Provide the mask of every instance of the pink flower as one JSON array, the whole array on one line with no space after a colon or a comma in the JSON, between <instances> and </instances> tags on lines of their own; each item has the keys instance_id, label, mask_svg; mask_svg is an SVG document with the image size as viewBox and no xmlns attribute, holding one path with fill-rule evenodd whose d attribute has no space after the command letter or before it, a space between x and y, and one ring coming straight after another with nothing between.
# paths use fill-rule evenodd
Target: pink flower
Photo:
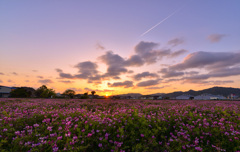
<instances>
[{"instance_id":1,"label":"pink flower","mask_svg":"<svg viewBox=\"0 0 240 152\"><path fill-rule=\"evenodd\" d=\"M77 138L77 136L75 136L74 135L73 140L76 140Z\"/></svg>"},{"instance_id":2,"label":"pink flower","mask_svg":"<svg viewBox=\"0 0 240 152\"><path fill-rule=\"evenodd\" d=\"M54 147L53 150L53 152L54 152L58 151L58 147Z\"/></svg>"},{"instance_id":3,"label":"pink flower","mask_svg":"<svg viewBox=\"0 0 240 152\"><path fill-rule=\"evenodd\" d=\"M108 137L110 135L107 133L106 132L105 137Z\"/></svg>"},{"instance_id":4,"label":"pink flower","mask_svg":"<svg viewBox=\"0 0 240 152\"><path fill-rule=\"evenodd\" d=\"M58 130L62 130L62 128L63 127L59 126Z\"/></svg>"},{"instance_id":5,"label":"pink flower","mask_svg":"<svg viewBox=\"0 0 240 152\"><path fill-rule=\"evenodd\" d=\"M58 139L56 140L61 140L62 138L62 136L60 136L56 138Z\"/></svg>"},{"instance_id":6,"label":"pink flower","mask_svg":"<svg viewBox=\"0 0 240 152\"><path fill-rule=\"evenodd\" d=\"M36 127L39 127L39 124L35 124L32 126Z\"/></svg>"},{"instance_id":7,"label":"pink flower","mask_svg":"<svg viewBox=\"0 0 240 152\"><path fill-rule=\"evenodd\" d=\"M20 135L20 131L16 131L15 134L16 135Z\"/></svg>"},{"instance_id":8,"label":"pink flower","mask_svg":"<svg viewBox=\"0 0 240 152\"><path fill-rule=\"evenodd\" d=\"M70 137L71 133L72 132L69 132L65 134L66 137Z\"/></svg>"},{"instance_id":9,"label":"pink flower","mask_svg":"<svg viewBox=\"0 0 240 152\"><path fill-rule=\"evenodd\" d=\"M200 147L196 147L194 148L198 151L202 151L202 148Z\"/></svg>"},{"instance_id":10,"label":"pink flower","mask_svg":"<svg viewBox=\"0 0 240 152\"><path fill-rule=\"evenodd\" d=\"M48 125L47 130L52 131L52 127L50 125L49 127Z\"/></svg>"}]
</instances>

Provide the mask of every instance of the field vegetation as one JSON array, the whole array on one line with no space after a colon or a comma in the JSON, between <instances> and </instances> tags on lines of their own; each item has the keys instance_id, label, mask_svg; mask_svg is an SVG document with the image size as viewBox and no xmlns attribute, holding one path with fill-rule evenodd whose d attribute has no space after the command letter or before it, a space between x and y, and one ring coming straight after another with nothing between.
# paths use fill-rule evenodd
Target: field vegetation
<instances>
[{"instance_id":1,"label":"field vegetation","mask_svg":"<svg viewBox=\"0 0 240 152\"><path fill-rule=\"evenodd\" d=\"M208 152L213 151L240 151L240 102L236 101L179 101L163 100L157 101L127 100L67 99L0 99L0 149L2 152L7 151L31 151L35 152L48 151L78 151L93 152L110 151L115 152L142 151L166 152L185 151L204 151Z\"/></svg>"}]
</instances>

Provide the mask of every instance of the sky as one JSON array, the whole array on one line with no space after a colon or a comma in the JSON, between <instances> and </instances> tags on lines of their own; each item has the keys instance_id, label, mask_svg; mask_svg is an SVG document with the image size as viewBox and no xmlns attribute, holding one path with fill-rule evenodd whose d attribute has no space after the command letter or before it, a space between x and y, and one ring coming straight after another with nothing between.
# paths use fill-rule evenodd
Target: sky
<instances>
[{"instance_id":1,"label":"sky","mask_svg":"<svg viewBox=\"0 0 240 152\"><path fill-rule=\"evenodd\" d=\"M109 95L131 93L151 94L156 93L167 93L176 91L199 90L216 86L239 88L240 84L240 1L236 0L158 0L123 0L119 1L105 0L100 1L94 0L85 1L71 0L43 0L39 1L23 0L6 0L0 2L0 85L17 87L24 86L32 87L36 89L43 85L61 93L68 89L74 89L78 94L94 90L100 95Z\"/></svg>"}]
</instances>

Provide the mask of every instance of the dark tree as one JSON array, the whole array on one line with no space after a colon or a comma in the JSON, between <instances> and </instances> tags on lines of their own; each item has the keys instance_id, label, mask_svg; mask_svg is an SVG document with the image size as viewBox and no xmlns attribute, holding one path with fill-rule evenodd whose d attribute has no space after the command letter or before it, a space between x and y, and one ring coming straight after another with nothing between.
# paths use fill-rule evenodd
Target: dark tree
<instances>
[{"instance_id":1,"label":"dark tree","mask_svg":"<svg viewBox=\"0 0 240 152\"><path fill-rule=\"evenodd\" d=\"M52 97L56 95L55 91L53 89L49 89L44 85L41 86L41 87L37 89L35 93L36 95L36 97L43 98L47 98Z\"/></svg>"},{"instance_id":2,"label":"dark tree","mask_svg":"<svg viewBox=\"0 0 240 152\"><path fill-rule=\"evenodd\" d=\"M18 88L13 90L10 92L10 97L20 98L24 98L31 97L32 93L32 92L25 90L27 89L22 88Z\"/></svg>"},{"instance_id":3,"label":"dark tree","mask_svg":"<svg viewBox=\"0 0 240 152\"><path fill-rule=\"evenodd\" d=\"M86 94L85 92L81 98L82 99L88 99L89 98L88 93L87 91Z\"/></svg>"},{"instance_id":4,"label":"dark tree","mask_svg":"<svg viewBox=\"0 0 240 152\"><path fill-rule=\"evenodd\" d=\"M95 96L93 95L97 92L94 91L91 91L92 96Z\"/></svg>"},{"instance_id":5,"label":"dark tree","mask_svg":"<svg viewBox=\"0 0 240 152\"><path fill-rule=\"evenodd\" d=\"M94 94L97 93L95 91L91 91L92 96L92 100L94 98Z\"/></svg>"},{"instance_id":6,"label":"dark tree","mask_svg":"<svg viewBox=\"0 0 240 152\"><path fill-rule=\"evenodd\" d=\"M73 98L75 94L75 91L70 89L69 89L67 90L62 94L69 96L67 97L72 98Z\"/></svg>"}]
</instances>

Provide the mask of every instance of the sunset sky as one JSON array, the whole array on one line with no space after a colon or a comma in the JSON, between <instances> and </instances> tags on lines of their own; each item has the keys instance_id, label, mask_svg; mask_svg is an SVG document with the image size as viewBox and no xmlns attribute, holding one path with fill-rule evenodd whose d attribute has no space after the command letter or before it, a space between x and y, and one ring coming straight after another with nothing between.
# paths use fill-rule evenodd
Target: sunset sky
<instances>
[{"instance_id":1,"label":"sunset sky","mask_svg":"<svg viewBox=\"0 0 240 152\"><path fill-rule=\"evenodd\" d=\"M129 93L140 93L144 94L172 92L176 91L199 90L215 86L232 87L239 88L240 84L240 0L130 0L113 1L109 0L91 0L87 1L69 0L43 0L39 1L25 0L1 0L0 5L0 85L7 86L27 86L37 88L44 84L60 93L67 89L72 89L79 93L96 90L97 94L106 95Z\"/></svg>"}]
</instances>

